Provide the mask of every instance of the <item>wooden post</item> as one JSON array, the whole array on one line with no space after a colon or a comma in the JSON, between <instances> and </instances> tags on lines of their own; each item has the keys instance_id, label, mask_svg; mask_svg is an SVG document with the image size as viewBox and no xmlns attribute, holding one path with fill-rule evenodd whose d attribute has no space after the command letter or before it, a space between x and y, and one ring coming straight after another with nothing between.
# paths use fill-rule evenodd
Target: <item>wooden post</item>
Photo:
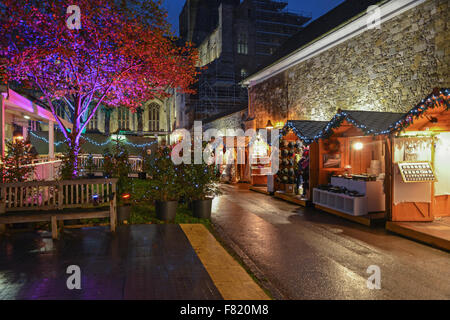
<instances>
[{"instance_id":1,"label":"wooden post","mask_svg":"<svg viewBox=\"0 0 450 320\"><path fill-rule=\"evenodd\" d=\"M49 139L48 145L49 149L48 150L48 154L49 160L53 160L54 158L54 123L53 121L49 121L48 126L48 135Z\"/></svg>"},{"instance_id":2,"label":"wooden post","mask_svg":"<svg viewBox=\"0 0 450 320\"><path fill-rule=\"evenodd\" d=\"M394 153L393 155L394 149L393 145L394 143L394 138L392 134L387 137L385 146L386 150L385 159L385 189L386 201L385 205L386 215L386 220L392 221L393 217L393 211L394 187L394 172L395 168L394 163Z\"/></svg>"},{"instance_id":3,"label":"wooden post","mask_svg":"<svg viewBox=\"0 0 450 320\"><path fill-rule=\"evenodd\" d=\"M0 188L0 215L6 213L6 188ZM6 225L4 224L0 224L0 234L6 232Z\"/></svg>"},{"instance_id":4,"label":"wooden post","mask_svg":"<svg viewBox=\"0 0 450 320\"><path fill-rule=\"evenodd\" d=\"M110 200L110 228L111 232L115 232L116 228L117 220L117 212L116 201L115 184L113 184L111 190L111 192L114 192L114 196L112 200Z\"/></svg>"},{"instance_id":5,"label":"wooden post","mask_svg":"<svg viewBox=\"0 0 450 320\"><path fill-rule=\"evenodd\" d=\"M51 223L52 235L52 239L58 239L58 227L57 220L55 215L54 215L52 216L51 217Z\"/></svg>"},{"instance_id":6,"label":"wooden post","mask_svg":"<svg viewBox=\"0 0 450 320\"><path fill-rule=\"evenodd\" d=\"M4 158L5 154L5 100L4 96L0 93L0 157Z\"/></svg>"}]
</instances>

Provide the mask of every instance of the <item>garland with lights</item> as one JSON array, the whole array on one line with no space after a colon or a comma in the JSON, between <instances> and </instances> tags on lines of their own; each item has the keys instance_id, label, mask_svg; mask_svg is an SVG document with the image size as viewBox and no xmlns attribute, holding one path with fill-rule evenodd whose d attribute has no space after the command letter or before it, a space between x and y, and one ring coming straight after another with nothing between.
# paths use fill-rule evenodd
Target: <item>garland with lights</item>
<instances>
[{"instance_id":1,"label":"garland with lights","mask_svg":"<svg viewBox=\"0 0 450 320\"><path fill-rule=\"evenodd\" d=\"M311 139L302 135L295 127L294 125L288 122L283 129L280 135L280 139L287 134L288 130L292 130L299 138L303 140L306 145L310 144L315 141L328 138L333 132L333 130L341 126L342 122L345 120L363 131L367 135L372 135L376 136L381 135L386 135L404 130L411 125L414 120L423 117L427 110L439 107L444 107L447 112L450 108L450 89L448 88L439 89L435 88L431 94L430 94L395 123L390 125L388 129L378 131L371 129L352 118L349 114L344 111L340 110L338 112L330 121L315 137Z\"/></svg>"},{"instance_id":2,"label":"garland with lights","mask_svg":"<svg viewBox=\"0 0 450 320\"><path fill-rule=\"evenodd\" d=\"M113 143L113 142L110 137L104 142L103 143L99 143L85 136L82 136L82 140L83 139L92 144L98 147L103 147L109 144ZM156 143L157 143L157 141L153 141L149 143L139 144L135 144L131 142L127 141L122 141L123 144L133 146L131 147L140 148L144 148L149 147ZM38 135L32 131L28 132L34 137L43 141L48 144L49 143L48 139L45 138ZM55 141L53 145L58 146L65 142L66 141Z\"/></svg>"},{"instance_id":3,"label":"garland with lights","mask_svg":"<svg viewBox=\"0 0 450 320\"><path fill-rule=\"evenodd\" d=\"M312 144L315 140L305 136L296 128L294 124L289 121L288 121L281 131L279 138L281 142L282 137L286 135L289 131L290 130L294 132L301 141L302 139L303 144L306 146Z\"/></svg>"},{"instance_id":4,"label":"garland with lights","mask_svg":"<svg viewBox=\"0 0 450 320\"><path fill-rule=\"evenodd\" d=\"M406 112L405 116L396 123L393 126L392 132L397 132L403 130L412 124L413 120L423 117L425 112L430 109L433 109L439 107L444 107L447 112L450 108L450 88L445 88L441 89L435 88L431 94L429 95L407 113Z\"/></svg>"}]
</instances>

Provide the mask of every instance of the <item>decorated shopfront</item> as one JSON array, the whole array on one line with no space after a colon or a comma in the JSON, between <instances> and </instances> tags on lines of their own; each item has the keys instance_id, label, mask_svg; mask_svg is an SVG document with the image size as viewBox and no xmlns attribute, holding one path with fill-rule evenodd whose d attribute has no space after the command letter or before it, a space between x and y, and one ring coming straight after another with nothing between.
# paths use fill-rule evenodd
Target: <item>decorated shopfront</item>
<instances>
[{"instance_id":1,"label":"decorated shopfront","mask_svg":"<svg viewBox=\"0 0 450 320\"><path fill-rule=\"evenodd\" d=\"M275 196L286 200L290 200L301 205L305 205L312 200L312 190L318 183L317 167L318 145L315 139L328 122L324 121L292 120L286 123L280 135L279 170L275 178Z\"/></svg>"},{"instance_id":2,"label":"decorated shopfront","mask_svg":"<svg viewBox=\"0 0 450 320\"><path fill-rule=\"evenodd\" d=\"M318 148L318 187L313 189L313 198L315 206L322 210L342 216L363 217L357 220L365 224L370 225L379 220L383 220L385 215L386 196L384 191L387 138L395 125L405 115L400 113L361 111L347 111L339 110L338 112L319 135Z\"/></svg>"},{"instance_id":3,"label":"decorated shopfront","mask_svg":"<svg viewBox=\"0 0 450 320\"><path fill-rule=\"evenodd\" d=\"M402 118L396 126L396 133L390 141L391 153L391 180L389 185L391 197L388 204L390 211L389 217L391 221L432 221L450 216L450 132L449 89L439 90L435 90Z\"/></svg>"}]
</instances>

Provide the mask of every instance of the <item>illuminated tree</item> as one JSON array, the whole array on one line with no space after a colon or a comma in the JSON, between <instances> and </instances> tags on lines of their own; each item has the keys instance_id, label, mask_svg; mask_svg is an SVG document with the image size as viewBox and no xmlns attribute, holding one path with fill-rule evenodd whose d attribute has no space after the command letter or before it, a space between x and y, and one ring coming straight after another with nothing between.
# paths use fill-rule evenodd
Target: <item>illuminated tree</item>
<instances>
[{"instance_id":1,"label":"illuminated tree","mask_svg":"<svg viewBox=\"0 0 450 320\"><path fill-rule=\"evenodd\" d=\"M195 81L197 73L195 67L198 55L189 43L181 47L177 46L169 31L170 27L166 21L166 13L162 10L160 1L136 0L121 1L103 0L60 0L46 1L24 0L3 0L0 4L0 63L8 81L17 81L23 84L36 87L42 92L42 97L55 117L69 145L76 155L79 151L79 144L82 133L100 105L111 107L125 106L134 110L155 96L166 97L168 87L176 88L187 93L192 93L190 87ZM56 115L59 104L63 100L69 108L73 124L73 129L66 128ZM66 22L73 12L67 13L67 8L72 5L78 5L81 13L81 29L71 29Z\"/></svg>"}]
</instances>

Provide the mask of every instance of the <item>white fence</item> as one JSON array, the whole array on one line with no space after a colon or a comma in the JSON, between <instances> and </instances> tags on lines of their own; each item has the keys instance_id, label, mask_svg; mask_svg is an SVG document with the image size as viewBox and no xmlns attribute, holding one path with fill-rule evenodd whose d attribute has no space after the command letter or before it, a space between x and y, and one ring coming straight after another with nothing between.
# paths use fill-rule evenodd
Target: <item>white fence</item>
<instances>
[{"instance_id":1,"label":"white fence","mask_svg":"<svg viewBox=\"0 0 450 320\"><path fill-rule=\"evenodd\" d=\"M57 179L59 174L59 170L62 162L62 160L49 160L47 156L41 156L40 158L34 159L31 164L24 165L24 167L33 167L34 169L32 174L30 174L27 180L30 181L49 181ZM131 166L131 174L135 175L140 172L142 172L142 158L135 156L129 156L129 162ZM99 173L103 172L103 155L93 155L93 163L94 167L93 169L94 173ZM85 154L79 155L80 166L83 171L86 171L88 163L87 160L89 155Z\"/></svg>"},{"instance_id":2,"label":"white fence","mask_svg":"<svg viewBox=\"0 0 450 320\"><path fill-rule=\"evenodd\" d=\"M142 158L138 156L129 156L128 160L131 166L131 172L134 173L142 172ZM103 155L97 154L93 154L92 156L93 164L93 168L95 172L101 172L103 169L103 162L104 160ZM88 161L89 155L87 154L81 154L83 155L79 155L80 165L82 169L86 170L88 166Z\"/></svg>"}]
</instances>

